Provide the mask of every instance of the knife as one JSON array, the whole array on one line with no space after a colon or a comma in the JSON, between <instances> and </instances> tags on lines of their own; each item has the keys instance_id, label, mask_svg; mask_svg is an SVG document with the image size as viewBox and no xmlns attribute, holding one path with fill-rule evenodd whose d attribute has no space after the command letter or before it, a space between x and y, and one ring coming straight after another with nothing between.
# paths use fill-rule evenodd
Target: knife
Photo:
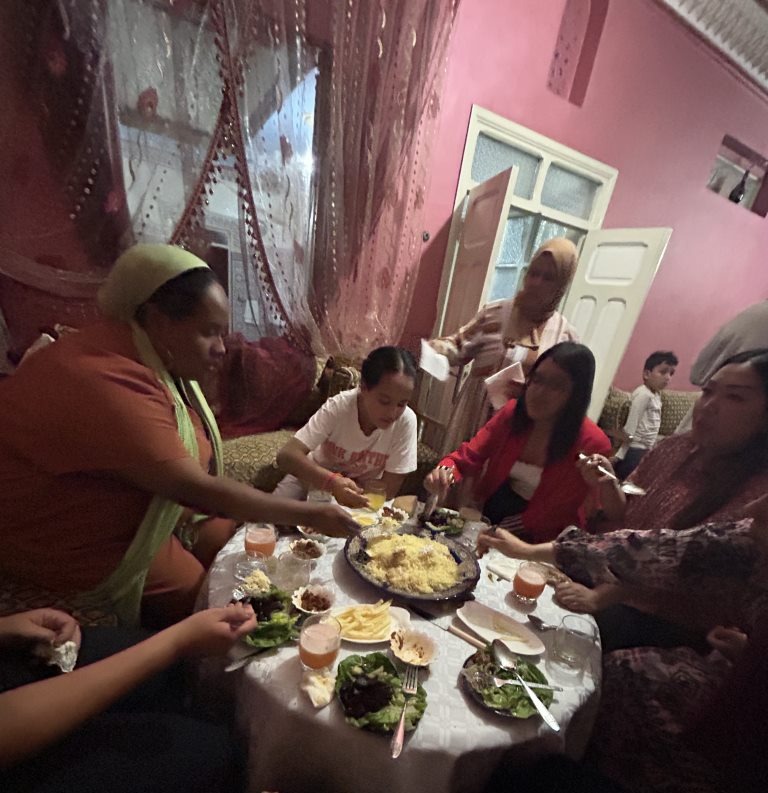
<instances>
[{"instance_id":1,"label":"knife","mask_svg":"<svg viewBox=\"0 0 768 793\"><path fill-rule=\"evenodd\" d=\"M407 607L417 615L429 623L433 624L437 627L444 631L454 635L473 646L479 649L483 649L487 646L486 642L466 632L454 624L453 618L455 614L455 610L451 610L445 613L434 613L421 606L417 606L407 602Z\"/></svg>"},{"instance_id":2,"label":"knife","mask_svg":"<svg viewBox=\"0 0 768 793\"><path fill-rule=\"evenodd\" d=\"M435 509L437 505L438 498L437 494L431 494L427 497L424 508L422 512L422 517L425 521L431 516Z\"/></svg>"}]
</instances>

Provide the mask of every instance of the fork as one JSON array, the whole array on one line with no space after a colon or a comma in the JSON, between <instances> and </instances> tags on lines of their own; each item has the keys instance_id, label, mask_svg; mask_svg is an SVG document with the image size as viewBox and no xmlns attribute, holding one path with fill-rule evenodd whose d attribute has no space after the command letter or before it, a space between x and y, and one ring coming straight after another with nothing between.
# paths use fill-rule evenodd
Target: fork
<instances>
[{"instance_id":1,"label":"fork","mask_svg":"<svg viewBox=\"0 0 768 793\"><path fill-rule=\"evenodd\" d=\"M405 668L402 687L403 692L405 696L405 700L397 727L392 739L391 746L391 757L394 759L399 757L403 748L405 727L405 718L409 697L417 694L418 682L418 667L408 663Z\"/></svg>"}]
</instances>

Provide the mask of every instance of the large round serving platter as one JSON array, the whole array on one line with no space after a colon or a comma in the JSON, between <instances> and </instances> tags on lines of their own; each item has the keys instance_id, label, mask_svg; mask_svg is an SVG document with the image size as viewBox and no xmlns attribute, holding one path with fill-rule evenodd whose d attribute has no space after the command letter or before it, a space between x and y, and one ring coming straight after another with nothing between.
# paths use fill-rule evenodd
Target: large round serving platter
<instances>
[{"instance_id":1,"label":"large round serving platter","mask_svg":"<svg viewBox=\"0 0 768 793\"><path fill-rule=\"evenodd\" d=\"M380 590L388 596L395 596L408 600L435 602L456 599L466 596L476 585L480 576L480 568L476 557L470 549L450 538L440 535L435 536L427 530L416 528L402 528L394 532L384 532L376 527L349 537L345 543L344 554L347 561L352 568L360 577ZM368 572L366 564L367 560L365 547L369 539L391 533L410 534L432 540L446 546L458 567L458 580L453 586L447 589L429 593L410 592L379 581Z\"/></svg>"}]
</instances>

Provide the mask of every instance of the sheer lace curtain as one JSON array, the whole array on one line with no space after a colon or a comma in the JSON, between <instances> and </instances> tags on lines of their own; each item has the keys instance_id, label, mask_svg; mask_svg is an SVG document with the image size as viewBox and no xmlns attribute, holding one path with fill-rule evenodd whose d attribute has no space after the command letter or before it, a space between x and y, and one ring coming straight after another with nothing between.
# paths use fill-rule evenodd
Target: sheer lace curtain
<instances>
[{"instance_id":1,"label":"sheer lace curtain","mask_svg":"<svg viewBox=\"0 0 768 793\"><path fill-rule=\"evenodd\" d=\"M458 0L69 0L8 0L0 8L0 62L5 113L0 124L0 168L6 187L0 203L0 301L15 347L27 346L41 326L61 322L78 326L92 317L95 290L119 252L135 241L174 241L205 257L225 280L231 297L233 329L252 339L281 335L302 351L360 357L376 345L399 339L418 267L429 144L437 118L445 54Z\"/></svg>"}]
</instances>

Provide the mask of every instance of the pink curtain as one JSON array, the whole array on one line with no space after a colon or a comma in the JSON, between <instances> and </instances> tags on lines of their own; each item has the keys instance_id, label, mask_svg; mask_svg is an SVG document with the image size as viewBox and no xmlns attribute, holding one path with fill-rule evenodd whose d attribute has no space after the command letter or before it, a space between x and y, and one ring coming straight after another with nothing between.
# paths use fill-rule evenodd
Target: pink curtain
<instances>
[{"instance_id":1,"label":"pink curtain","mask_svg":"<svg viewBox=\"0 0 768 793\"><path fill-rule=\"evenodd\" d=\"M430 140L434 134L446 48L459 0L171 0L10 0L0 5L4 114L0 129L0 170L7 184L0 207L0 304L16 347L27 346L41 325L81 324L93 316L94 292L117 253L135 241L174 241L205 257L227 284L231 297L233 330L248 339L283 337L299 351L361 357L372 347L399 339L410 302L421 245L421 218Z\"/></svg>"}]
</instances>

